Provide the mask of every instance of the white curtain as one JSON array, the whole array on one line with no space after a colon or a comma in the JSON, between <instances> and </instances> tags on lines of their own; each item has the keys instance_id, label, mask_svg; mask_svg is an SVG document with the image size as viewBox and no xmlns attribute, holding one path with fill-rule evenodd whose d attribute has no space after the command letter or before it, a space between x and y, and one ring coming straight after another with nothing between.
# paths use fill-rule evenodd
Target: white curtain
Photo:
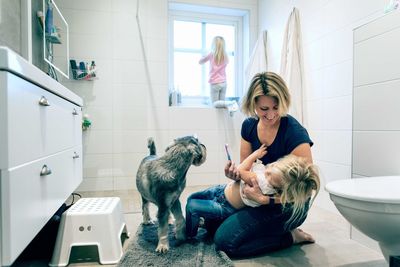
<instances>
[{"instance_id":1,"label":"white curtain","mask_svg":"<svg viewBox=\"0 0 400 267\"><path fill-rule=\"evenodd\" d=\"M260 33L253 50L252 51L248 64L247 64L245 72L246 76L246 86L250 86L249 85L254 75L261 72L266 72L267 70L268 63L267 52L267 31L262 31L264 32Z\"/></svg>"},{"instance_id":2,"label":"white curtain","mask_svg":"<svg viewBox=\"0 0 400 267\"><path fill-rule=\"evenodd\" d=\"M296 118L300 123L305 124L305 110L303 107L304 93L304 72L302 48L301 34L299 10L297 8L293 8L286 25L286 29L284 35L283 45L281 59L281 75L287 83L292 99L292 103L289 112L292 116Z\"/></svg>"}]
</instances>

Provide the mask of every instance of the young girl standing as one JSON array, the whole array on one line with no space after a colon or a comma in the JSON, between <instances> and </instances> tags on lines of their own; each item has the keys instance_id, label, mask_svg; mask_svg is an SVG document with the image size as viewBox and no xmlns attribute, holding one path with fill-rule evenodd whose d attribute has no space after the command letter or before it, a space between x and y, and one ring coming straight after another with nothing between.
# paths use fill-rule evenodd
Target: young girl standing
<instances>
[{"instance_id":1,"label":"young girl standing","mask_svg":"<svg viewBox=\"0 0 400 267\"><path fill-rule=\"evenodd\" d=\"M199 64L203 64L208 61L210 62L209 78L208 82L210 83L210 95L213 106L217 108L227 108L230 112L231 117L234 112L238 110L238 106L236 101L225 101L226 89L227 86L226 81L226 67L229 62L229 59L225 47L225 42L224 38L220 36L213 37L212 47L212 51L207 55L203 57L199 60Z\"/></svg>"}]
</instances>

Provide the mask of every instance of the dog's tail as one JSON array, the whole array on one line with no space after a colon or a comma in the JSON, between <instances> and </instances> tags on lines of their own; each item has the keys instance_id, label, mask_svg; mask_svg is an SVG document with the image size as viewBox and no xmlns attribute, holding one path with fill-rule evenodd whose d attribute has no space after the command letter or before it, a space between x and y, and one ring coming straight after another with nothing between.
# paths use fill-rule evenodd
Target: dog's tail
<instances>
[{"instance_id":1,"label":"dog's tail","mask_svg":"<svg viewBox=\"0 0 400 267\"><path fill-rule=\"evenodd\" d=\"M149 138L148 139L148 145L147 145L149 149L150 155L156 155L156 147L154 141L155 140L151 137Z\"/></svg>"}]
</instances>

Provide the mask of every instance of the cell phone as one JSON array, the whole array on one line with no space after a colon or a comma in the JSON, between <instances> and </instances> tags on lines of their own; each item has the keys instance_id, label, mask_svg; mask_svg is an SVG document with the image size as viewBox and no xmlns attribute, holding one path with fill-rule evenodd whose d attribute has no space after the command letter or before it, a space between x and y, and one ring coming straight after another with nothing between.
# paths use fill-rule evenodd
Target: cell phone
<instances>
[{"instance_id":1,"label":"cell phone","mask_svg":"<svg viewBox=\"0 0 400 267\"><path fill-rule=\"evenodd\" d=\"M231 161L231 157L228 149L228 144L225 144L225 150L227 155L227 159L230 161Z\"/></svg>"}]
</instances>

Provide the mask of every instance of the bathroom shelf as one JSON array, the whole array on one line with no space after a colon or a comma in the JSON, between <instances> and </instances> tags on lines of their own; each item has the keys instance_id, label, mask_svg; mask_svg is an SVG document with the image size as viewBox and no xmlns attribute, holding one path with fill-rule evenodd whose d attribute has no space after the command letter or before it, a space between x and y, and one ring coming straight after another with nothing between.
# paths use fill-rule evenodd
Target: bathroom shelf
<instances>
[{"instance_id":1,"label":"bathroom shelf","mask_svg":"<svg viewBox=\"0 0 400 267\"><path fill-rule=\"evenodd\" d=\"M70 65L72 73L72 78L75 80L83 80L90 81L98 79L97 74L97 68L95 64L95 61L91 61L91 63L84 61L79 62L79 65L75 59L70 59Z\"/></svg>"},{"instance_id":2,"label":"bathroom shelf","mask_svg":"<svg viewBox=\"0 0 400 267\"><path fill-rule=\"evenodd\" d=\"M72 69L72 78L75 80L84 80L88 81L97 80L98 78L96 75L96 73L97 69L93 69L88 71L79 69Z\"/></svg>"}]
</instances>

